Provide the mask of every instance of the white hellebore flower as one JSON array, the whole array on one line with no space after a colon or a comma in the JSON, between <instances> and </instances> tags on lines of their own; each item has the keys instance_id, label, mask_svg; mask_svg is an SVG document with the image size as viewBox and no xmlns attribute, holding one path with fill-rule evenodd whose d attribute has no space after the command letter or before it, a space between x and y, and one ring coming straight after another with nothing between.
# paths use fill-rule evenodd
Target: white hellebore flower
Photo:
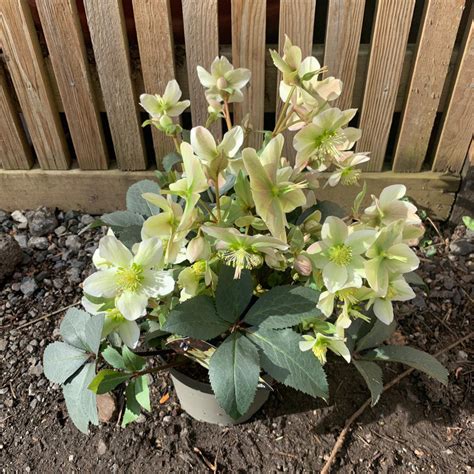
<instances>
[{"instance_id":1,"label":"white hellebore flower","mask_svg":"<svg viewBox=\"0 0 474 474\"><path fill-rule=\"evenodd\" d=\"M167 272L154 269L162 260L162 245L160 240L156 238L147 239L139 244L135 255L115 237L107 235L101 239L99 245L100 256L110 264L109 268L100 267L98 271L87 278L83 285L85 293L96 297L115 298L115 306L126 319L133 321L140 317L145 316L149 298L163 296L172 292L174 288L174 280Z\"/></svg>"},{"instance_id":2,"label":"white hellebore flower","mask_svg":"<svg viewBox=\"0 0 474 474\"><path fill-rule=\"evenodd\" d=\"M349 363L351 360L350 352L345 343L345 338L336 335L332 336L325 335L317 332L316 337L309 335L303 335L304 340L299 342L299 347L301 351L307 351L312 350L313 354L317 357L323 366L326 362L326 354L328 349L329 349L336 354L341 356Z\"/></svg>"},{"instance_id":3,"label":"white hellebore flower","mask_svg":"<svg viewBox=\"0 0 474 474\"><path fill-rule=\"evenodd\" d=\"M250 70L243 68L234 69L234 67L225 56L221 57L216 57L212 64L210 73L201 66L197 66L197 72L200 82L207 90L205 95L217 96L222 100L226 99L228 103L235 102L243 102L243 96L241 89L247 84L250 79L251 74Z\"/></svg>"},{"instance_id":4,"label":"white hellebore flower","mask_svg":"<svg viewBox=\"0 0 474 474\"><path fill-rule=\"evenodd\" d=\"M339 217L331 216L324 221L321 232L322 240L313 244L308 247L307 252L315 267L322 269L322 275L324 283L330 293L334 293L339 290L348 287L360 288L362 285L362 276L364 276L364 260L361 255L368 249L374 240L375 236L375 230L360 230L349 233L349 228Z\"/></svg>"},{"instance_id":5,"label":"white hellebore flower","mask_svg":"<svg viewBox=\"0 0 474 474\"><path fill-rule=\"evenodd\" d=\"M369 157L363 154L349 152L342 160L336 161L337 170L330 175L327 184L332 187L336 186L340 182L344 185L350 185L357 184L361 170L356 168L355 167L365 162L369 161Z\"/></svg>"},{"instance_id":6,"label":"white hellebore flower","mask_svg":"<svg viewBox=\"0 0 474 474\"><path fill-rule=\"evenodd\" d=\"M242 145L244 140L244 134L243 129L239 126L234 127L225 133L221 142L217 145L211 133L205 128L201 126L192 128L190 140L194 152L205 166L205 171L208 178L214 181L218 179L219 174L227 167L229 159L234 158Z\"/></svg>"},{"instance_id":7,"label":"white hellebore flower","mask_svg":"<svg viewBox=\"0 0 474 474\"><path fill-rule=\"evenodd\" d=\"M159 119L164 115L171 117L178 117L186 108L190 106L190 100L179 101L182 94L181 90L176 80L170 80L167 85L163 96L158 95L142 94L140 96L140 104L150 115L154 119Z\"/></svg>"}]
</instances>

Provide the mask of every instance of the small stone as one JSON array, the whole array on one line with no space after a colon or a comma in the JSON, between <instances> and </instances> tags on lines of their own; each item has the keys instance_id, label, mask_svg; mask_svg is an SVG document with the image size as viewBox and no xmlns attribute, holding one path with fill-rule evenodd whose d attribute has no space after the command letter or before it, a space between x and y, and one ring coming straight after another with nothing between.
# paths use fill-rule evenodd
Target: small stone
<instances>
[{"instance_id":1,"label":"small stone","mask_svg":"<svg viewBox=\"0 0 474 474\"><path fill-rule=\"evenodd\" d=\"M34 278L30 277L26 277L21 280L20 290L24 295L28 297L33 295L34 293L38 288L38 286Z\"/></svg>"},{"instance_id":2,"label":"small stone","mask_svg":"<svg viewBox=\"0 0 474 474\"><path fill-rule=\"evenodd\" d=\"M106 393L97 395L96 400L97 400L98 416L100 421L106 423L111 421L115 414L117 407L116 403L115 398L111 393Z\"/></svg>"},{"instance_id":3,"label":"small stone","mask_svg":"<svg viewBox=\"0 0 474 474\"><path fill-rule=\"evenodd\" d=\"M70 454L68 458L69 462L73 462L74 458L74 455Z\"/></svg>"},{"instance_id":4,"label":"small stone","mask_svg":"<svg viewBox=\"0 0 474 474\"><path fill-rule=\"evenodd\" d=\"M28 247L28 240L27 235L23 234L17 234L13 236L15 237L14 238L21 248L24 249Z\"/></svg>"},{"instance_id":5,"label":"small stone","mask_svg":"<svg viewBox=\"0 0 474 474\"><path fill-rule=\"evenodd\" d=\"M1 224L9 219L9 214L6 212L0 209L0 224Z\"/></svg>"},{"instance_id":6,"label":"small stone","mask_svg":"<svg viewBox=\"0 0 474 474\"><path fill-rule=\"evenodd\" d=\"M96 219L90 215L86 214L82 216L80 220L82 224L86 226L94 222Z\"/></svg>"},{"instance_id":7,"label":"small stone","mask_svg":"<svg viewBox=\"0 0 474 474\"><path fill-rule=\"evenodd\" d=\"M62 235L67 231L66 227L61 225L62 226L57 227L54 231L57 236L61 236Z\"/></svg>"},{"instance_id":8,"label":"small stone","mask_svg":"<svg viewBox=\"0 0 474 474\"><path fill-rule=\"evenodd\" d=\"M22 261L23 257L23 253L19 244L14 238L7 234L0 234L0 281L4 278L12 273L15 269L18 264Z\"/></svg>"},{"instance_id":9,"label":"small stone","mask_svg":"<svg viewBox=\"0 0 474 474\"><path fill-rule=\"evenodd\" d=\"M42 237L32 236L28 241L28 247L39 250L45 250L48 248L49 244L48 240L46 237Z\"/></svg>"},{"instance_id":10,"label":"small stone","mask_svg":"<svg viewBox=\"0 0 474 474\"><path fill-rule=\"evenodd\" d=\"M64 286L64 281L62 279L56 278L54 279L53 279L52 283L54 287L55 288L59 290L63 288Z\"/></svg>"},{"instance_id":11,"label":"small stone","mask_svg":"<svg viewBox=\"0 0 474 474\"><path fill-rule=\"evenodd\" d=\"M80 283L82 280L81 274L81 270L78 268L73 267L66 270L66 274L68 278L68 280L72 283Z\"/></svg>"},{"instance_id":12,"label":"small stone","mask_svg":"<svg viewBox=\"0 0 474 474\"><path fill-rule=\"evenodd\" d=\"M453 255L457 255L464 256L474 252L474 244L470 242L466 239L460 239L450 243L450 251Z\"/></svg>"},{"instance_id":13,"label":"small stone","mask_svg":"<svg viewBox=\"0 0 474 474\"><path fill-rule=\"evenodd\" d=\"M468 355L465 351L461 350L459 350L457 354L458 358L461 360L468 360Z\"/></svg>"},{"instance_id":14,"label":"small stone","mask_svg":"<svg viewBox=\"0 0 474 474\"><path fill-rule=\"evenodd\" d=\"M5 339L0 339L0 351L2 351L3 352L6 348L8 344L7 340Z\"/></svg>"},{"instance_id":15,"label":"small stone","mask_svg":"<svg viewBox=\"0 0 474 474\"><path fill-rule=\"evenodd\" d=\"M39 376L42 375L43 371L43 367L41 363L37 363L37 364L30 367L28 371L28 373L35 376Z\"/></svg>"},{"instance_id":16,"label":"small stone","mask_svg":"<svg viewBox=\"0 0 474 474\"><path fill-rule=\"evenodd\" d=\"M167 415L163 417L163 422L166 423L170 423L172 421L172 417L169 415Z\"/></svg>"},{"instance_id":17,"label":"small stone","mask_svg":"<svg viewBox=\"0 0 474 474\"><path fill-rule=\"evenodd\" d=\"M27 222L27 218L25 216L21 211L17 210L16 210L12 212L11 217L15 222L21 223L25 223Z\"/></svg>"},{"instance_id":18,"label":"small stone","mask_svg":"<svg viewBox=\"0 0 474 474\"><path fill-rule=\"evenodd\" d=\"M52 233L57 226L58 222L53 212L45 208L40 208L34 212L28 222L29 232L34 236L43 236Z\"/></svg>"},{"instance_id":19,"label":"small stone","mask_svg":"<svg viewBox=\"0 0 474 474\"><path fill-rule=\"evenodd\" d=\"M105 443L102 439L99 439L99 440L97 448L97 452L100 456L105 454L107 450L107 447Z\"/></svg>"},{"instance_id":20,"label":"small stone","mask_svg":"<svg viewBox=\"0 0 474 474\"><path fill-rule=\"evenodd\" d=\"M75 252L78 252L82 247L82 243L80 237L76 235L71 235L67 237L65 244L66 247L71 250Z\"/></svg>"}]
</instances>

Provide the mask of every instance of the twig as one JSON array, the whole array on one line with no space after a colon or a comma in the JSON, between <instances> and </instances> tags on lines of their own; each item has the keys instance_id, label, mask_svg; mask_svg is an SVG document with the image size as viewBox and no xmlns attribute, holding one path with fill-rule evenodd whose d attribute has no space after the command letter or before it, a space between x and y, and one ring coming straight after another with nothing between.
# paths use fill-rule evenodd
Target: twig
<instances>
[{"instance_id":1,"label":"twig","mask_svg":"<svg viewBox=\"0 0 474 474\"><path fill-rule=\"evenodd\" d=\"M322 469L320 474L329 474L331 466L335 460L337 455L341 448L352 424L355 420L361 416L365 409L369 407L371 403L370 397L351 417L347 419L344 427L336 441L329 457ZM395 385L415 370L414 367L406 370L392 380L383 387L382 393L383 393ZM471 333L456 341L435 354L435 357L437 357L471 338L474 334L472 331Z\"/></svg>"},{"instance_id":2,"label":"twig","mask_svg":"<svg viewBox=\"0 0 474 474\"><path fill-rule=\"evenodd\" d=\"M80 304L80 300L78 301L65 307L63 307L52 312L46 314L32 321L30 321L19 326L14 329L18 329L17 330L31 325L48 318L48 317L56 315L68 309L76 306Z\"/></svg>"},{"instance_id":3,"label":"twig","mask_svg":"<svg viewBox=\"0 0 474 474\"><path fill-rule=\"evenodd\" d=\"M443 241L444 241L444 237L443 236L436 225L435 225L433 221L430 217L426 217L426 221L427 219L428 221L434 229L437 234L441 239Z\"/></svg>"}]
</instances>

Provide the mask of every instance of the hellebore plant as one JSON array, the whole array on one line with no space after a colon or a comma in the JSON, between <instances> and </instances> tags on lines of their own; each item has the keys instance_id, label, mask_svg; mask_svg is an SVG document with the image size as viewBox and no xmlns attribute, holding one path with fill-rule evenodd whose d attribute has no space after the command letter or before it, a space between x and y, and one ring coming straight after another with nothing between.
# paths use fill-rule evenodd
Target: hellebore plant
<instances>
[{"instance_id":1,"label":"hellebore plant","mask_svg":"<svg viewBox=\"0 0 474 474\"><path fill-rule=\"evenodd\" d=\"M433 357L414 349L385 343L396 327L393 303L415 297L409 283L418 281L413 273L420 262L411 248L424 232L415 206L406 199L405 185L388 186L363 209L366 186L355 196L352 210L343 210L338 204L318 200L318 186L324 180L329 186L357 184L361 174L357 166L369 160L369 154L351 151L362 131L349 125L357 112L353 109L342 111L329 104L341 94L342 82L332 77L321 79L323 71L315 57L303 58L299 47L286 40L283 57L272 50L273 61L282 74L280 95L284 104L273 131L253 131L251 126L233 123L229 104L242 101L251 71L235 67L224 57L214 59L209 71L199 66L197 72L210 107L208 121L184 134L178 117L191 103L182 100L178 82L171 80L162 96L143 94L139 102L151 117L146 121L175 142L176 152L164 157L155 181L145 180L132 185L127 194L127 210L104 215L96 224L110 227L92 258L97 270L84 280L83 310L70 309L60 327L64 342L49 344L44 355L45 376L62 386L70 416L78 428L87 433L89 423L97 424L96 395L115 390L127 397L122 423L123 427L138 417L141 409L150 410L149 375L185 361L200 364L209 371L209 381L219 404L232 418L242 418L252 404L258 387L270 378L316 397L329 398L324 365L332 369L331 357L341 357L361 372L375 404L381 394L382 372L376 361L394 361L412 365L446 384L448 373ZM228 126L222 137L212 135L206 126L220 119ZM256 134L262 146L255 148L245 146L249 133ZM284 130L294 149L294 156L284 156ZM166 364L149 363L142 355L166 357ZM152 351L133 352L137 347L150 346Z\"/></svg>"}]
</instances>

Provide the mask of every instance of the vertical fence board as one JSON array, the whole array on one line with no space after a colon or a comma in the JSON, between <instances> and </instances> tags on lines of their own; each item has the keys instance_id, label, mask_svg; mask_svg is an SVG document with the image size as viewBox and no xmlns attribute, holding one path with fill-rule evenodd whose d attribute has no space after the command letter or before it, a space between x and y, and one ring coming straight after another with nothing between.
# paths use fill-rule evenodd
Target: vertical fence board
<instances>
[{"instance_id":1,"label":"vertical fence board","mask_svg":"<svg viewBox=\"0 0 474 474\"><path fill-rule=\"evenodd\" d=\"M85 9L101 86L118 164L121 169L132 170L146 169L146 159L142 132L139 124L138 107L138 98L135 93L131 77L131 72L128 41L127 40L122 4L116 0L84 0Z\"/></svg>"},{"instance_id":2,"label":"vertical fence board","mask_svg":"<svg viewBox=\"0 0 474 474\"><path fill-rule=\"evenodd\" d=\"M448 3L444 0L431 0L426 3L422 21L420 27L420 34L409 86L407 100L401 118L401 125L394 155L393 170L399 172L415 172L420 171L428 148L430 138L449 64L456 36L457 31L464 7L465 0L452 0Z\"/></svg>"},{"instance_id":3,"label":"vertical fence board","mask_svg":"<svg viewBox=\"0 0 474 474\"><path fill-rule=\"evenodd\" d=\"M240 123L246 114L250 114L250 121L255 131L263 131L264 120L265 74L265 39L266 17L266 0L232 0L232 61L235 67L244 67L251 70L252 76L244 98L244 103L234 103L234 123ZM248 137L247 145L258 148L262 142L262 133L253 133Z\"/></svg>"},{"instance_id":4,"label":"vertical fence board","mask_svg":"<svg viewBox=\"0 0 474 474\"><path fill-rule=\"evenodd\" d=\"M382 170L389 134L391 126L408 37L415 1L411 0L378 0L376 9L375 22L372 34L370 58L359 127L363 130L362 137L356 147L356 151L371 151L371 159L364 168L369 171L378 171Z\"/></svg>"},{"instance_id":5,"label":"vertical fence board","mask_svg":"<svg viewBox=\"0 0 474 474\"><path fill-rule=\"evenodd\" d=\"M37 0L37 5L54 72L67 120L79 166L83 169L107 169L108 155L99 114L96 105L93 88L89 73L86 52L82 32L75 0Z\"/></svg>"},{"instance_id":6,"label":"vertical fence board","mask_svg":"<svg viewBox=\"0 0 474 474\"><path fill-rule=\"evenodd\" d=\"M283 48L285 40L285 34L291 39L292 43L300 47L302 51L302 58L312 55L314 25L315 19L316 0L280 0L279 27L279 53L283 55ZM283 134L285 139L284 154L288 159L293 160L296 154L292 144L294 132L287 131ZM281 74L278 70L277 79L277 86L276 115L278 115L283 105L279 95L279 85L281 78Z\"/></svg>"},{"instance_id":7,"label":"vertical fence board","mask_svg":"<svg viewBox=\"0 0 474 474\"><path fill-rule=\"evenodd\" d=\"M343 88L341 96L333 102L333 106L343 109L351 108L353 90L356 74L357 62L364 12L365 0L329 0L328 15L325 44L325 49L324 64L328 69L328 75L333 76L339 79L343 82Z\"/></svg>"},{"instance_id":8,"label":"vertical fence board","mask_svg":"<svg viewBox=\"0 0 474 474\"><path fill-rule=\"evenodd\" d=\"M457 173L461 171L468 147L472 138L474 127L474 90L473 86L474 70L474 25L473 21L474 7L471 6L471 11L468 21L461 51L460 58L447 108L444 115L441 130L434 154L433 171Z\"/></svg>"},{"instance_id":9,"label":"vertical fence board","mask_svg":"<svg viewBox=\"0 0 474 474\"><path fill-rule=\"evenodd\" d=\"M170 0L133 0L133 8L139 48L141 65L146 93L153 94L158 93L163 95L167 82L175 78L174 46L170 7ZM157 164L159 168L163 157L174 150L172 139L152 126L152 133Z\"/></svg>"},{"instance_id":10,"label":"vertical fence board","mask_svg":"<svg viewBox=\"0 0 474 474\"><path fill-rule=\"evenodd\" d=\"M205 124L207 117L207 109L208 105L204 93L204 89L198 79L196 68L199 65L209 71L212 62L219 53L218 20L218 4L217 0L182 0L183 16L188 77L191 105L191 109L193 126ZM213 133L218 136L222 133L221 122L216 122L210 128Z\"/></svg>"},{"instance_id":11,"label":"vertical fence board","mask_svg":"<svg viewBox=\"0 0 474 474\"><path fill-rule=\"evenodd\" d=\"M68 169L70 158L59 116L46 72L40 47L30 10L27 2L15 1L5 1L1 3L0 16L0 39L5 56L7 66L11 76L40 165L44 169Z\"/></svg>"},{"instance_id":12,"label":"vertical fence board","mask_svg":"<svg viewBox=\"0 0 474 474\"><path fill-rule=\"evenodd\" d=\"M32 167L33 162L31 150L29 146L20 120L7 86L4 70L0 66L0 163L4 169L28 169Z\"/></svg>"}]
</instances>

